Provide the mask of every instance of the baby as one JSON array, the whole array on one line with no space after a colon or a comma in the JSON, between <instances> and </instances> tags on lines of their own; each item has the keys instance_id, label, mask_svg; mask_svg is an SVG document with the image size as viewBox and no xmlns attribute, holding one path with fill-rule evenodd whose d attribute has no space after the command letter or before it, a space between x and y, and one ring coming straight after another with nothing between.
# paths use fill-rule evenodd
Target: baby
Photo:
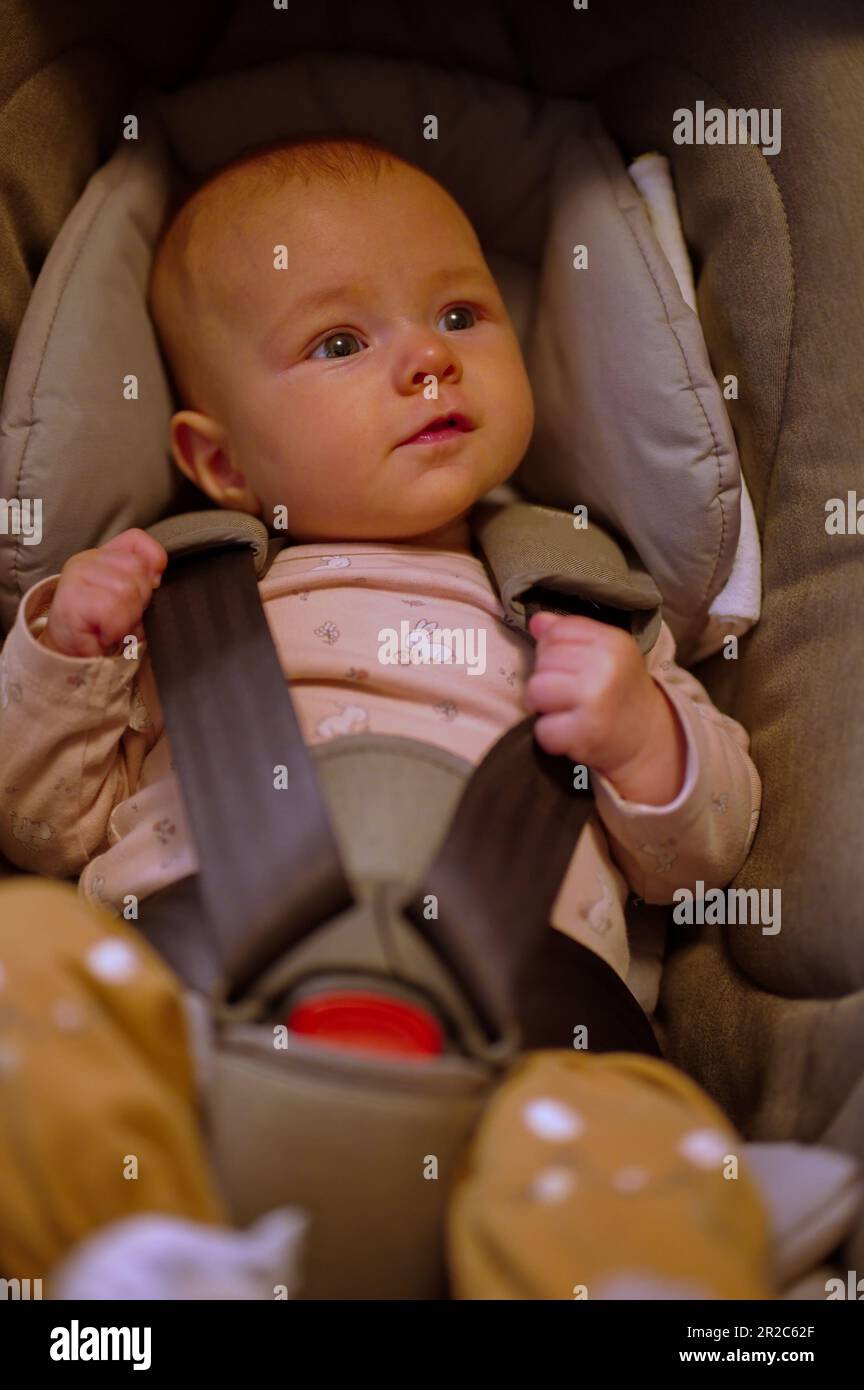
<instances>
[{"instance_id":1,"label":"baby","mask_svg":"<svg viewBox=\"0 0 864 1390\"><path fill-rule=\"evenodd\" d=\"M647 969L631 956L622 910L629 888L651 903L671 902L676 887L725 885L743 864L755 830L761 788L742 727L716 710L699 682L674 664L674 642L666 626L646 659L629 633L583 616L534 615L529 638L509 624L470 532L473 504L515 473L534 429L532 395L517 338L475 232L456 202L434 179L370 141L321 137L296 140L242 157L200 186L175 214L158 248L151 284L151 309L182 407L171 420L171 447L178 467L218 506L248 512L274 528L284 516L289 538L258 587L307 743L368 731L425 740L475 763L508 728L536 711L536 738L545 750L591 768L596 809L582 834L554 905L551 922L603 958L651 1012L656 1002L659 957ZM142 617L168 560L159 542L137 528L77 556L26 595L2 655L0 850L23 869L64 876L80 873L80 894L119 913L129 893L141 899L197 870L143 635ZM450 660L388 664L380 658L382 630L400 630L405 618L424 639L439 630L484 630L487 668L479 680ZM137 660L125 660L120 647L131 634L141 643Z\"/></svg>"},{"instance_id":2,"label":"baby","mask_svg":"<svg viewBox=\"0 0 864 1390\"><path fill-rule=\"evenodd\" d=\"M410 737L440 745L476 764L501 734L533 710L542 748L590 768L597 809L582 835L552 910L551 922L598 954L627 982L649 1013L656 1003L659 957L631 955L622 911L629 887L649 903L671 902L674 889L693 883L722 887L744 862L755 828L760 789L743 728L714 709L701 685L674 664L674 643L665 625L646 661L628 633L585 617L535 614L528 639L509 624L470 534L472 505L515 473L534 428L531 389L513 328L472 226L438 182L371 142L318 137L243 156L197 189L174 217L158 249L151 284L151 308L182 405L171 421L171 445L178 467L219 506L250 512L271 526L283 515L290 539L260 584L261 597L307 743L365 731ZM83 896L120 911L130 893L140 899L197 871L146 649L135 662L117 653L122 638L143 635L141 618L167 559L157 540L135 529L68 561L62 573L28 592L3 655L7 685L24 694L0 713L5 789L0 847L15 864L41 873L79 874ZM435 630L482 631L486 668L481 677L449 660L383 661L381 633L405 630L415 639L434 643Z\"/></svg>"}]
</instances>

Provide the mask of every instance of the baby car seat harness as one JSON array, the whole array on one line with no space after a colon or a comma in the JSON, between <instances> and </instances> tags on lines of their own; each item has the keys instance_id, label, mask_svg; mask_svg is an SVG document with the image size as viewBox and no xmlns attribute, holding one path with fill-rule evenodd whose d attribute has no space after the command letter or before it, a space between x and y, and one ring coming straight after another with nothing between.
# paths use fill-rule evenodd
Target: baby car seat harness
<instances>
[{"instance_id":1,"label":"baby car seat harness","mask_svg":"<svg viewBox=\"0 0 864 1390\"><path fill-rule=\"evenodd\" d=\"M139 928L187 984L231 1010L279 961L355 902L310 752L305 744L262 608L249 538L174 555L145 615L145 629L190 827L198 850L199 873L144 900ZM510 1062L523 1047L572 1046L576 1025L585 1025L591 1050L626 1050L661 1055L649 1022L627 987L603 959L548 925L550 910L594 800L589 790L574 789L568 760L543 753L533 736L534 716L516 725L495 743L469 778L444 839L421 882L400 903L403 921L410 923L453 982L476 1026L461 1027L429 977L429 1003L460 1051L500 1063ZM341 978L364 993L371 1008L380 994L391 997L399 977L371 977L349 971ZM420 1026L409 1011L423 1002L415 981L402 981L414 999L382 1009L382 1026ZM307 1006L303 1031L317 1042L327 1039L309 1021ZM567 612L567 595L549 595Z\"/></svg>"},{"instance_id":2,"label":"baby car seat harness","mask_svg":"<svg viewBox=\"0 0 864 1390\"><path fill-rule=\"evenodd\" d=\"M145 614L145 631L192 839L197 847L199 872L142 900L137 926L186 984L208 1141L227 1206L238 1226L289 1203L310 1215L304 1262L303 1298L424 1299L447 1295L445 1235L448 1195L469 1139L506 1070L529 1048L586 1045L592 1051L660 1052L648 1019L623 981L601 957L549 925L550 910L594 798L572 786L572 765L539 749L529 718L504 733L475 769L463 758L413 739L361 733L306 747L257 588L276 545L256 518L221 511L170 518L153 528L172 558ZM475 536L509 622L522 628L535 607L589 612L627 624L643 653L657 638L660 596L646 572L598 527L577 533L568 514L519 502L477 511Z\"/></svg>"},{"instance_id":3,"label":"baby car seat harness","mask_svg":"<svg viewBox=\"0 0 864 1390\"><path fill-rule=\"evenodd\" d=\"M197 988L210 991L217 983L229 998L240 996L274 957L353 901L317 778L306 751L262 609L250 550L246 546L173 559L146 615L145 627L186 809L202 866L197 876L183 883L182 905L191 908L182 940L168 923L152 927L151 937L182 976ZM154 897L166 905L172 887ZM275 768L285 767L285 778L277 779Z\"/></svg>"}]
</instances>

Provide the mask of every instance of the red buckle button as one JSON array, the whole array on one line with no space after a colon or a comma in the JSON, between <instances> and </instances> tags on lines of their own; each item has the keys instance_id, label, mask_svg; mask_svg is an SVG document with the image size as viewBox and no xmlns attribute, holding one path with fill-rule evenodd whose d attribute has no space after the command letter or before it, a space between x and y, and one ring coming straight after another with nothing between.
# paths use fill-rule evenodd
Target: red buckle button
<instances>
[{"instance_id":1,"label":"red buckle button","mask_svg":"<svg viewBox=\"0 0 864 1390\"><path fill-rule=\"evenodd\" d=\"M303 1001L294 1006L287 1019L287 1025L292 1031L319 1042L336 1047L421 1057L440 1055L444 1049L444 1035L438 1020L430 1013L418 1006L390 996L361 991L329 992Z\"/></svg>"}]
</instances>

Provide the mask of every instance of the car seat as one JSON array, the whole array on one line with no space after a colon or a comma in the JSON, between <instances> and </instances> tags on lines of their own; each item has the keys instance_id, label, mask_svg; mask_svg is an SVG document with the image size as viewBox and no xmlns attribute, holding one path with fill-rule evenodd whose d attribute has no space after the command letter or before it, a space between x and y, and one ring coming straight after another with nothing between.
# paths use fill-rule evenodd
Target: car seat
<instances>
[{"instance_id":1,"label":"car seat","mask_svg":"<svg viewBox=\"0 0 864 1390\"><path fill-rule=\"evenodd\" d=\"M861 1156L861 968L854 923L858 855L835 819L858 767L855 722L844 713L849 691L832 673L854 667L854 569L826 563L851 557L852 542L824 531L824 503L853 484L848 445L862 408L839 368L833 372L824 304L831 304L831 341L855 346L863 330L852 312L864 275L853 215L861 136L835 99L838 88L861 89L860 34L852 6L834 4L816 16L793 4L751 19L740 6L689 14L679 29L626 4L570 13L542 4L525 17L504 6L476 7L470 18L444 9L445 29L407 34L395 8L388 28L386 6L355 21L349 45L337 19L323 10L288 26L283 13L250 6L225 7L219 32L211 8L187 6L202 51L185 50L170 72L129 18L65 16L65 32L47 30L37 7L30 10L8 78L14 96L3 119L30 124L50 154L38 167L50 176L53 147L45 121L61 110L75 135L64 152L66 182L7 171L10 296L5 335L8 358L34 276L89 173L111 150L118 123L141 79L164 87L269 61L275 53L343 49L417 59L488 75L523 86L539 109L542 96L591 96L624 150L662 149L673 162L687 240L695 257L700 314L716 376L733 373L742 389L728 404L765 547L765 615L735 663L716 658L697 671L719 704L746 724L765 785L765 807L753 851L736 884L782 888L785 910L780 937L768 940L743 928L687 930L667 963L658 1018L667 1055L704 1084L750 1138L823 1141ZM752 147L726 148L720 174L708 148L673 144L670 112L704 97L715 104L783 106L784 148L772 163ZM840 213L819 197L818 171L841 168L850 194ZM817 166L813 138L814 104L835 141ZM808 37L822 25L818 87ZM797 87L806 50L811 77L806 108ZM819 726L809 741L797 724L818 710ZM860 1229L847 1258L860 1259ZM31 84L18 80L42 64Z\"/></svg>"}]
</instances>

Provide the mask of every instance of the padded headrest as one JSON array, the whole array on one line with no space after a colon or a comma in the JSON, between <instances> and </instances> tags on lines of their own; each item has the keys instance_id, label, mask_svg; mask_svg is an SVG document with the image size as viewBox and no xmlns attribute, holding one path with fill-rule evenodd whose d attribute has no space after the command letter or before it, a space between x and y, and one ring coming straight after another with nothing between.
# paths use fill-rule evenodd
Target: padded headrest
<instances>
[{"instance_id":1,"label":"padded headrest","mask_svg":"<svg viewBox=\"0 0 864 1390\"><path fill-rule=\"evenodd\" d=\"M412 62L326 55L308 55L134 103L140 129L90 181L47 258L24 319L6 385L0 442L0 488L4 499L39 499L43 510L39 545L17 535L0 536L0 620L8 629L21 596L38 579L58 571L71 553L99 544L130 525L149 526L174 507L179 478L168 458L168 427L173 404L144 300L150 261L178 177L211 171L252 143L323 128L369 133L429 171L456 197L477 229L522 344L536 400L536 433L516 480L530 499L568 510L587 503L591 521L609 525L634 546L663 594L665 615L677 637L701 630L709 604L728 578L738 537L740 476L734 440L697 318L684 302L620 157L588 104L539 95L467 73L450 73ZM437 117L437 139L424 139L431 115ZM579 246L587 248L587 266L579 269Z\"/></svg>"}]
</instances>

